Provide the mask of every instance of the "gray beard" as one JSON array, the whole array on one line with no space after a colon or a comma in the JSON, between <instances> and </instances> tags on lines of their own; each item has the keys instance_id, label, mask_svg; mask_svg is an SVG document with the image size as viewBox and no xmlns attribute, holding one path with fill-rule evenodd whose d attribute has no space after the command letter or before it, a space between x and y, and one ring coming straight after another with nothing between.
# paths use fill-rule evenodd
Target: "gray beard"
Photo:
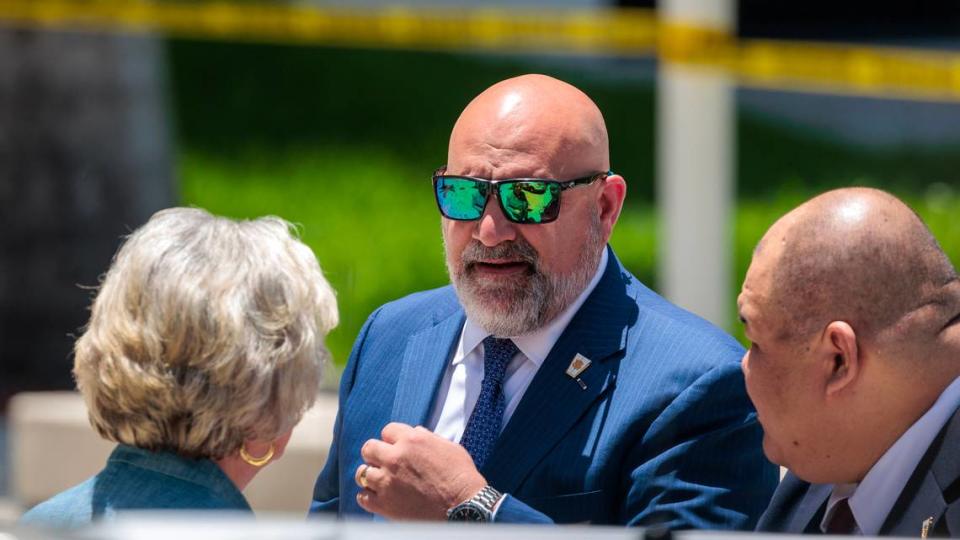
<instances>
[{"instance_id":1,"label":"gray beard","mask_svg":"<svg viewBox=\"0 0 960 540\"><path fill-rule=\"evenodd\" d=\"M595 217L587 243L572 271L566 274L548 274L540 267L538 254L528 242L521 238L489 248L474 239L463 251L458 269L448 264L448 272L458 297L469 319L496 337L513 337L530 333L546 326L568 307L583 291L597 270L603 247L600 242L599 219ZM478 278L474 270L474 262L483 259L515 259L529 264L529 271L521 275L499 278L495 280Z\"/></svg>"}]
</instances>

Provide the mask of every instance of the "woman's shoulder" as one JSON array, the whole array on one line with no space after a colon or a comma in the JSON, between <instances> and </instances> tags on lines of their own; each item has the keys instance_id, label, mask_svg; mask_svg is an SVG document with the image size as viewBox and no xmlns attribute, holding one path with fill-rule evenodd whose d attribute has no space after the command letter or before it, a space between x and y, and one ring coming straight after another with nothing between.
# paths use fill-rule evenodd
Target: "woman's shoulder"
<instances>
[{"instance_id":1,"label":"woman's shoulder","mask_svg":"<svg viewBox=\"0 0 960 540\"><path fill-rule=\"evenodd\" d=\"M32 526L66 528L80 526L91 522L93 511L93 496L96 480L96 476L60 493L30 509L20 519L21 524Z\"/></svg>"},{"instance_id":2,"label":"woman's shoulder","mask_svg":"<svg viewBox=\"0 0 960 540\"><path fill-rule=\"evenodd\" d=\"M232 510L249 512L249 506L243 496L215 464L209 460L185 458L169 452L155 452L119 445L108 460L106 467L92 478L55 496L31 509L21 519L22 524L47 527L72 527L88 524L94 520L112 517L119 512L134 510Z\"/></svg>"}]
</instances>

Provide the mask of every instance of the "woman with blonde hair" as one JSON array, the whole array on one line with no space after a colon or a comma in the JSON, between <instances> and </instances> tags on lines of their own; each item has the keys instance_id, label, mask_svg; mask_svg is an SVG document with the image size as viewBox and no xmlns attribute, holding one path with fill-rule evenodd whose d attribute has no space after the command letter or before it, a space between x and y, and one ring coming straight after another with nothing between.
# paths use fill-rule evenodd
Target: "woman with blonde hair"
<instances>
[{"instance_id":1,"label":"woman with blonde hair","mask_svg":"<svg viewBox=\"0 0 960 540\"><path fill-rule=\"evenodd\" d=\"M266 464L281 457L294 427L316 398L323 368L330 358L323 339L338 321L335 297L312 252L291 234L291 225L275 216L242 222L214 216L199 209L177 208L160 211L130 236L116 255L94 301L90 321L75 346L74 374L92 423L101 436L118 443L102 472L32 509L21 520L26 523L60 526L79 525L129 509L251 509L240 492Z\"/></svg>"}]
</instances>

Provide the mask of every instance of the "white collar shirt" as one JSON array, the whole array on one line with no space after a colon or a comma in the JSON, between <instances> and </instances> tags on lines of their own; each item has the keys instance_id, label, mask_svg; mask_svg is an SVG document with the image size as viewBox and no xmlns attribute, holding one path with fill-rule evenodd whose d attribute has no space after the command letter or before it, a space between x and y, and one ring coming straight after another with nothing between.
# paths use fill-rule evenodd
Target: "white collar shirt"
<instances>
[{"instance_id":1,"label":"white collar shirt","mask_svg":"<svg viewBox=\"0 0 960 540\"><path fill-rule=\"evenodd\" d=\"M458 443L479 397L484 372L482 340L491 335L468 318L465 322L457 346L444 374L427 427L437 434ZM574 302L546 326L534 332L512 338L520 352L513 357L506 369L503 385L505 408L501 430L506 426L541 365L574 316L600 281L608 262L608 252L604 249L597 269L592 279Z\"/></svg>"},{"instance_id":2,"label":"white collar shirt","mask_svg":"<svg viewBox=\"0 0 960 540\"><path fill-rule=\"evenodd\" d=\"M820 525L821 531L825 532L838 502L847 498L856 523L858 533L867 536L877 536L887 517L920 461L939 432L960 406L960 376L943 391L932 407L898 439L871 468L859 484L839 484L834 486L826 511Z\"/></svg>"}]
</instances>

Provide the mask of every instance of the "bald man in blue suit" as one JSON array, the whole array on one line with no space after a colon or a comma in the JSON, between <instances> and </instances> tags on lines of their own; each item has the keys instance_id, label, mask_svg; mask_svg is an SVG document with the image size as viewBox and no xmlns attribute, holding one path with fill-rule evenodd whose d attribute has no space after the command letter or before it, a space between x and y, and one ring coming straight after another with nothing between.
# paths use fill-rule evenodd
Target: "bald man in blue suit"
<instances>
[{"instance_id":1,"label":"bald man in blue suit","mask_svg":"<svg viewBox=\"0 0 960 540\"><path fill-rule=\"evenodd\" d=\"M550 77L530 75L504 81L483 92L464 110L451 135L447 166L435 172L434 183L452 286L412 295L377 309L361 330L340 383L340 408L328 461L316 483L311 511L382 518L523 523L588 523L716 529L752 529L775 487L778 473L761 453L761 434L738 367L744 350L724 332L662 299L624 269L607 243L622 207L626 188L624 179L610 171L607 137L602 115L592 101L576 88Z\"/></svg>"}]
</instances>

